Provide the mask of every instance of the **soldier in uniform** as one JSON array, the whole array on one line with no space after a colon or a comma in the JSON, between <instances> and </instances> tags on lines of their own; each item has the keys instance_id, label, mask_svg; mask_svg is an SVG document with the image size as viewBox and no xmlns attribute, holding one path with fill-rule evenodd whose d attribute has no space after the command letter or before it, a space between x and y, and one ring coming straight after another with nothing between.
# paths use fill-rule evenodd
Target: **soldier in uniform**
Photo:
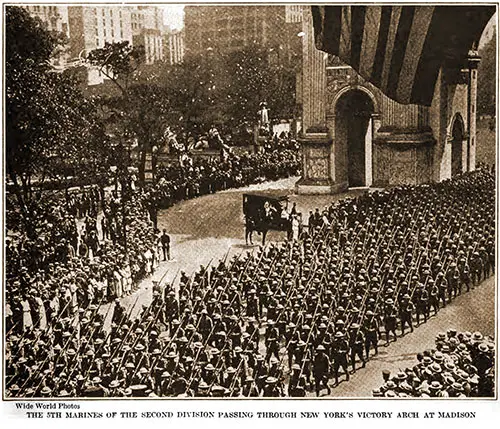
<instances>
[{"instance_id":1,"label":"soldier in uniform","mask_svg":"<svg viewBox=\"0 0 500 429\"><path fill-rule=\"evenodd\" d=\"M259 391L256 385L254 380L252 376L248 376L245 378L245 382L242 389L242 396L245 397L259 397Z\"/></svg>"},{"instance_id":2,"label":"soldier in uniform","mask_svg":"<svg viewBox=\"0 0 500 429\"><path fill-rule=\"evenodd\" d=\"M427 308L428 310L428 316L430 313L431 306L434 311L434 315L436 315L439 309L439 295L440 293L438 285L435 283L433 279L429 279L428 283L430 288L429 300L429 304Z\"/></svg>"},{"instance_id":3,"label":"soldier in uniform","mask_svg":"<svg viewBox=\"0 0 500 429\"><path fill-rule=\"evenodd\" d=\"M402 337L404 334L406 324L409 326L411 332L413 332L413 313L415 309L414 305L411 301L411 298L409 294L405 294L402 298L400 309L401 332Z\"/></svg>"},{"instance_id":4,"label":"soldier in uniform","mask_svg":"<svg viewBox=\"0 0 500 429\"><path fill-rule=\"evenodd\" d=\"M360 325L357 323L353 323L350 327L349 337L350 359L353 371L354 373L356 370L356 355L361 360L363 369L366 365L364 356L364 352L365 338Z\"/></svg>"},{"instance_id":5,"label":"soldier in uniform","mask_svg":"<svg viewBox=\"0 0 500 429\"><path fill-rule=\"evenodd\" d=\"M443 305L443 307L446 307L447 302L448 288L448 282L442 271L440 271L437 275L436 281L436 285L439 289L439 298L441 301Z\"/></svg>"},{"instance_id":6,"label":"soldier in uniform","mask_svg":"<svg viewBox=\"0 0 500 429\"><path fill-rule=\"evenodd\" d=\"M331 366L329 358L325 351L325 347L321 344L317 348L313 364L313 368L315 383L316 396L319 396L320 392L322 388L326 388L328 392L330 396L331 390L328 384L330 374L330 370Z\"/></svg>"},{"instance_id":7,"label":"soldier in uniform","mask_svg":"<svg viewBox=\"0 0 500 429\"><path fill-rule=\"evenodd\" d=\"M343 332L337 331L334 337L334 341L332 346L333 360L333 374L335 378L335 385L339 385L339 369L342 368L346 376L346 381L349 381L348 354L349 348Z\"/></svg>"},{"instance_id":8,"label":"soldier in uniform","mask_svg":"<svg viewBox=\"0 0 500 429\"><path fill-rule=\"evenodd\" d=\"M393 300L390 298L385 301L384 312L384 323L386 338L386 345L390 344L390 333L392 332L396 341L397 337L396 331L397 319L397 309L395 305Z\"/></svg>"},{"instance_id":9,"label":"soldier in uniform","mask_svg":"<svg viewBox=\"0 0 500 429\"><path fill-rule=\"evenodd\" d=\"M373 347L377 356L378 352L378 333L379 329L378 322L374 314L370 309L366 313L366 317L364 318L363 327L365 335L365 351L366 359L368 360L370 356L370 350L373 345Z\"/></svg>"},{"instance_id":10,"label":"soldier in uniform","mask_svg":"<svg viewBox=\"0 0 500 429\"><path fill-rule=\"evenodd\" d=\"M416 322L418 326L420 323L420 317L422 314L425 324L429 316L429 294L426 287L420 282L417 287L417 292L415 297L416 303Z\"/></svg>"},{"instance_id":11,"label":"soldier in uniform","mask_svg":"<svg viewBox=\"0 0 500 429\"><path fill-rule=\"evenodd\" d=\"M288 386L288 397L305 397L306 393L306 382L305 377L302 373L300 365L295 363L291 368L291 374Z\"/></svg>"}]
</instances>

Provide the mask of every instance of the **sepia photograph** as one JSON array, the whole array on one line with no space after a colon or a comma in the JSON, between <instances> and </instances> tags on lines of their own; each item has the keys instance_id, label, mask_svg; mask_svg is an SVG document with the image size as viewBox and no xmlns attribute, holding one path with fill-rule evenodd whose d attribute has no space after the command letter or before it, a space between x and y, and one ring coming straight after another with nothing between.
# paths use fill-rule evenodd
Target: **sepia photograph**
<instances>
[{"instance_id":1,"label":"sepia photograph","mask_svg":"<svg viewBox=\"0 0 500 429\"><path fill-rule=\"evenodd\" d=\"M497 141L497 3L343 4L214 4L108 3L3 3L3 271L3 401L106 399L370 399L497 400L496 173Z\"/></svg>"}]
</instances>

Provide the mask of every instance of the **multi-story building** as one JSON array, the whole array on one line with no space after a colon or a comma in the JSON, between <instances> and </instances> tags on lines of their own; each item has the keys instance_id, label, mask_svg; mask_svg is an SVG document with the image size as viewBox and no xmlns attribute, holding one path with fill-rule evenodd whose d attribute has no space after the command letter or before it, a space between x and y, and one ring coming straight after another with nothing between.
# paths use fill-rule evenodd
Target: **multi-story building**
<instances>
[{"instance_id":1,"label":"multi-story building","mask_svg":"<svg viewBox=\"0 0 500 429\"><path fill-rule=\"evenodd\" d=\"M282 5L264 6L252 5L248 6L238 5L231 6L185 6L184 11L185 51L187 55L202 55L208 52L219 53L225 53L240 50L252 45L266 49L268 53L267 60L271 63L294 71L296 75L296 88L301 87L302 47L302 41L301 37L302 25L301 19L302 14L300 6L286 6ZM297 94L293 94L296 104L301 104Z\"/></svg>"},{"instance_id":2,"label":"multi-story building","mask_svg":"<svg viewBox=\"0 0 500 429\"><path fill-rule=\"evenodd\" d=\"M61 33L65 35L68 40L70 36L68 12L68 6L61 6L29 5L24 8L31 14L29 15L39 18L46 25L48 30ZM58 55L52 60L53 66L57 69L62 70L66 67L68 59L68 53L63 50L58 53Z\"/></svg>"},{"instance_id":3,"label":"multi-story building","mask_svg":"<svg viewBox=\"0 0 500 429\"><path fill-rule=\"evenodd\" d=\"M69 49L71 60L75 62L83 59L92 50L103 47L105 43L111 43L125 41L133 42L133 37L131 21L131 9L119 6L69 6L68 8L70 35ZM95 85L103 82L105 78L97 69L88 68L88 85Z\"/></svg>"},{"instance_id":4,"label":"multi-story building","mask_svg":"<svg viewBox=\"0 0 500 429\"><path fill-rule=\"evenodd\" d=\"M134 6L129 7L119 6L52 6L35 5L26 7L32 16L36 16L46 23L49 30L64 33L68 39L67 49L59 57L54 60L54 65L62 70L69 67L79 66L83 64L83 60L88 53L94 49L101 48L107 43L126 41L135 46L143 46L145 51L145 59L148 64L163 60L163 17L161 8L150 6ZM87 81L89 85L95 85L103 82L105 78L96 68L88 68Z\"/></svg>"},{"instance_id":5,"label":"multi-story building","mask_svg":"<svg viewBox=\"0 0 500 429\"><path fill-rule=\"evenodd\" d=\"M185 34L184 30L179 30L177 29L166 32L165 36L166 44L166 49L165 58L168 59L170 65L176 64L182 62L184 57L185 49Z\"/></svg>"},{"instance_id":6,"label":"multi-story building","mask_svg":"<svg viewBox=\"0 0 500 429\"><path fill-rule=\"evenodd\" d=\"M143 46L145 51L146 64L151 64L164 59L163 46L163 32L164 34L162 11L160 8L152 6L138 6L131 9L131 21L134 46Z\"/></svg>"},{"instance_id":7,"label":"multi-story building","mask_svg":"<svg viewBox=\"0 0 500 429\"><path fill-rule=\"evenodd\" d=\"M286 23L298 23L302 22L303 16L302 17L303 10L302 12L303 6L301 5L286 5L285 8L285 19Z\"/></svg>"},{"instance_id":8,"label":"multi-story building","mask_svg":"<svg viewBox=\"0 0 500 429\"><path fill-rule=\"evenodd\" d=\"M274 49L281 54L282 59L290 59L295 54L300 54L301 43L296 34L302 29L299 21L286 20L288 10L286 6L253 6L186 6L184 10L185 14L185 48L187 54L195 54L204 53L208 50L224 52L241 49L243 47L253 44Z\"/></svg>"},{"instance_id":9,"label":"multi-story building","mask_svg":"<svg viewBox=\"0 0 500 429\"><path fill-rule=\"evenodd\" d=\"M42 20L46 24L49 31L56 31L65 34L69 38L68 10L68 6L59 6L31 5L25 7L31 15L37 17Z\"/></svg>"}]
</instances>

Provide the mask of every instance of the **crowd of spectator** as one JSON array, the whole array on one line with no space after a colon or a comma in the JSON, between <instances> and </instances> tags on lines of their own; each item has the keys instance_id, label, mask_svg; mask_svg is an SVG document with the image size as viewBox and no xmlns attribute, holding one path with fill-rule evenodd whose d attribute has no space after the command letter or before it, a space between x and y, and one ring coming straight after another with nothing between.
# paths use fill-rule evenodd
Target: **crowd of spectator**
<instances>
[{"instance_id":1,"label":"crowd of spectator","mask_svg":"<svg viewBox=\"0 0 500 429\"><path fill-rule=\"evenodd\" d=\"M220 157L206 158L191 158L181 165L159 168L157 174L157 182L153 189L157 196L159 205L163 207L167 207L179 201L228 189L241 187L256 183L284 178L299 174L301 166L300 156L298 150L282 149L239 155L229 153L221 159Z\"/></svg>"},{"instance_id":2,"label":"crowd of spectator","mask_svg":"<svg viewBox=\"0 0 500 429\"><path fill-rule=\"evenodd\" d=\"M51 315L51 321L45 329L25 330L15 329L18 317L12 317L13 335L7 337L7 387L9 395L16 397L91 396L222 397L302 397L314 392L319 396L325 389L329 395L336 385L376 355L381 344L395 341L454 301L456 297L477 287L495 271L495 176L488 171L478 170L440 183L399 187L333 203L321 212L316 224L297 239L271 245L256 254L243 255L209 268L202 267L190 277L181 274L178 286L154 284L152 302L135 317L119 301L114 305L111 328L105 327L97 299L79 303L72 314L63 306ZM489 376L487 364L479 364L473 356L488 349L487 359L492 359L491 338L484 340L473 334L479 345L470 346L457 335L461 362L453 363L468 373L457 371L454 380L466 392L487 396L487 388L474 388L474 366L478 376ZM437 363L454 360L451 350L454 335L450 333L448 343L437 345L436 351L422 357L426 364L417 375L422 385L436 388L445 381L434 378ZM66 287L66 281L52 287L58 290ZM70 261L70 272L76 265Z\"/></svg>"},{"instance_id":3,"label":"crowd of spectator","mask_svg":"<svg viewBox=\"0 0 500 429\"><path fill-rule=\"evenodd\" d=\"M41 322L46 323L43 313L55 314L69 302L67 311L74 313L87 303L96 300L106 302L132 293L143 279L154 272L160 261L160 233L155 227L156 211L182 200L225 189L265 180L273 180L295 174L299 167L298 152L284 150L238 156L231 154L222 162L218 159L189 162L182 166L161 169L157 182L123 194L118 187L106 190L97 186L52 193L50 198L45 198L39 212L35 236L29 236L16 224L6 239L6 297L8 321L8 329L21 329L28 322L38 327ZM19 219L16 215L11 215L10 224ZM133 177L128 177L129 187L136 189L132 184ZM12 208L13 198L8 205Z\"/></svg>"},{"instance_id":4,"label":"crowd of spectator","mask_svg":"<svg viewBox=\"0 0 500 429\"><path fill-rule=\"evenodd\" d=\"M469 397L495 397L495 344L493 336L486 336L479 332L458 332L454 328L445 332L438 333L435 340L435 349L427 350L417 355L417 364L411 368L407 368L392 376L387 370L383 374L385 383L373 392L374 397L464 398Z\"/></svg>"}]
</instances>

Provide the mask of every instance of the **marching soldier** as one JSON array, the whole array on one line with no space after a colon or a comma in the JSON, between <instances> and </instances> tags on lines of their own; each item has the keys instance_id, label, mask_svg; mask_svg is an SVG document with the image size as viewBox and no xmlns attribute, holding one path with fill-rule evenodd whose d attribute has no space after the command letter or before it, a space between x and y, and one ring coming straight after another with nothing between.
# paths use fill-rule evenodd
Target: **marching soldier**
<instances>
[{"instance_id":1,"label":"marching soldier","mask_svg":"<svg viewBox=\"0 0 500 429\"><path fill-rule=\"evenodd\" d=\"M313 367L315 383L316 396L319 396L319 394L322 389L322 387L327 389L330 396L331 390L328 384L330 374L330 370L331 366L329 358L325 351L325 347L321 344L316 348L316 354L314 360Z\"/></svg>"},{"instance_id":2,"label":"marching soldier","mask_svg":"<svg viewBox=\"0 0 500 429\"><path fill-rule=\"evenodd\" d=\"M363 368L367 365L364 356L364 352L365 338L360 325L357 323L353 323L350 327L349 338L350 360L352 367L354 373L356 370L356 357L358 357L362 363Z\"/></svg>"},{"instance_id":3,"label":"marching soldier","mask_svg":"<svg viewBox=\"0 0 500 429\"><path fill-rule=\"evenodd\" d=\"M365 335L365 353L367 360L369 360L371 347L373 346L376 356L378 353L378 343L379 339L378 337L379 327L378 322L374 314L370 309L366 313L366 317L364 318L363 327Z\"/></svg>"},{"instance_id":4,"label":"marching soldier","mask_svg":"<svg viewBox=\"0 0 500 429\"><path fill-rule=\"evenodd\" d=\"M348 356L348 345L343 332L337 331L335 334L334 341L332 346L333 358L333 374L335 378L335 385L339 385L339 369L342 368L344 372L346 377L346 381L349 381Z\"/></svg>"},{"instance_id":5,"label":"marching soldier","mask_svg":"<svg viewBox=\"0 0 500 429\"><path fill-rule=\"evenodd\" d=\"M416 303L416 322L418 326L420 323L420 316L422 315L424 319L424 323L426 323L429 316L429 294L427 289L425 285L421 283L417 284L417 289L415 297Z\"/></svg>"},{"instance_id":6,"label":"marching soldier","mask_svg":"<svg viewBox=\"0 0 500 429\"><path fill-rule=\"evenodd\" d=\"M386 338L386 345L390 344L390 333L392 332L396 341L397 337L396 331L397 319L397 309L395 305L393 300L390 298L385 301L384 312L384 323Z\"/></svg>"},{"instance_id":7,"label":"marching soldier","mask_svg":"<svg viewBox=\"0 0 500 429\"><path fill-rule=\"evenodd\" d=\"M401 330L401 335L404 336L405 326L408 325L411 332L413 332L413 313L415 309L414 305L411 301L411 298L409 294L405 294L402 299L400 310Z\"/></svg>"}]
</instances>

